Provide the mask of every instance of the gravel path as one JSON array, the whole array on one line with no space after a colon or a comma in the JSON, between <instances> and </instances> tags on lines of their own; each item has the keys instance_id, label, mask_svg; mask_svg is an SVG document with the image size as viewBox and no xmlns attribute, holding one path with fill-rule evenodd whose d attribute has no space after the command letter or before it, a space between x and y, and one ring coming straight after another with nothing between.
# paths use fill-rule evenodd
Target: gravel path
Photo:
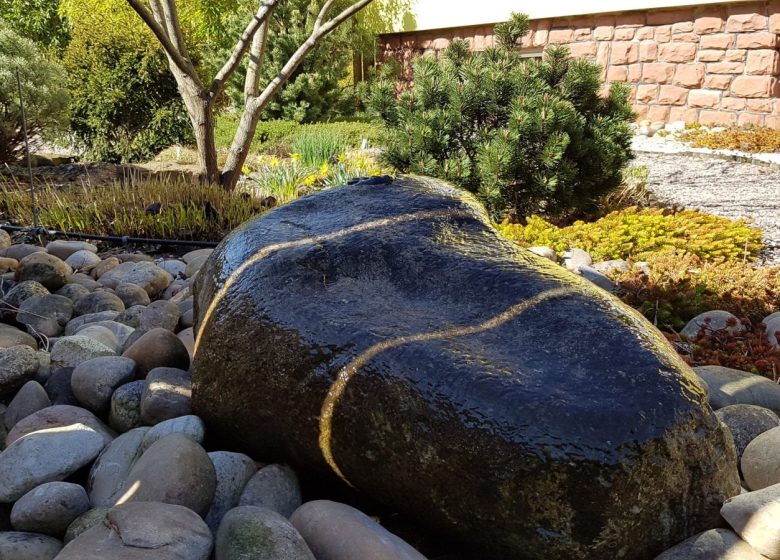
<instances>
[{"instance_id":1,"label":"gravel path","mask_svg":"<svg viewBox=\"0 0 780 560\"><path fill-rule=\"evenodd\" d=\"M767 166L706 156L664 153L637 152L633 165L647 165L650 171L649 187L662 202L697 209L729 218L748 218L764 229L766 242L769 247L766 257L767 263L780 264L780 171Z\"/></svg>"}]
</instances>

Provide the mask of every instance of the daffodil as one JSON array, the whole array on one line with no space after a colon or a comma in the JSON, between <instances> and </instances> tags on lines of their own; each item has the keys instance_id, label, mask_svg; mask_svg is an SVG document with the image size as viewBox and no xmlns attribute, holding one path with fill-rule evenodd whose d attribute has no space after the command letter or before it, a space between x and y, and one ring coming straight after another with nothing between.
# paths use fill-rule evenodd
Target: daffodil
<instances>
[{"instance_id":1,"label":"daffodil","mask_svg":"<svg viewBox=\"0 0 780 560\"><path fill-rule=\"evenodd\" d=\"M298 162L301 160L301 155L297 153L292 153L291 156L290 156L293 161L297 163Z\"/></svg>"}]
</instances>

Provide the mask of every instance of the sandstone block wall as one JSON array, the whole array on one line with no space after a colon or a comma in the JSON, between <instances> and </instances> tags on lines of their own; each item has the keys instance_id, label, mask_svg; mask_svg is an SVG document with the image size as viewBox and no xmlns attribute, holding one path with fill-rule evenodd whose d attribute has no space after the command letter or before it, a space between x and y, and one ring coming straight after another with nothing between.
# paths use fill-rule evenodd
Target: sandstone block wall
<instances>
[{"instance_id":1,"label":"sandstone block wall","mask_svg":"<svg viewBox=\"0 0 780 560\"><path fill-rule=\"evenodd\" d=\"M592 59L603 67L605 80L626 82L631 85L631 95L639 120L699 122L705 124L734 125L757 125L780 129L780 0L753 3L733 2L707 6L534 20L531 31L522 41L526 52L535 53L550 45L568 45L574 56ZM411 79L411 62L416 55L440 53L455 38L467 39L475 50L482 50L495 44L493 25L384 35L379 41L382 57L395 57L403 62L407 79Z\"/></svg>"}]
</instances>

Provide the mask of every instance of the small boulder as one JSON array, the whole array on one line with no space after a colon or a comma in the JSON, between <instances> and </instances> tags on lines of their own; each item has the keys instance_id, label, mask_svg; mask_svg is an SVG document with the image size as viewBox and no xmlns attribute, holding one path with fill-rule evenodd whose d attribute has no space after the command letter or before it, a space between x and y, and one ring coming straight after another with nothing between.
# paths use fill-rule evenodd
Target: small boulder
<instances>
[{"instance_id":1,"label":"small boulder","mask_svg":"<svg viewBox=\"0 0 780 560\"><path fill-rule=\"evenodd\" d=\"M80 334L85 329L92 327L102 327L109 330L114 336L119 347L123 346L131 334L133 333L134 329L121 323L114 321L96 321L98 322L89 323L83 326L73 334Z\"/></svg>"},{"instance_id":2,"label":"small boulder","mask_svg":"<svg viewBox=\"0 0 780 560\"><path fill-rule=\"evenodd\" d=\"M209 256L213 253L214 249L209 248L205 248L192 251L185 254L182 259L186 264L190 264L200 258Z\"/></svg>"},{"instance_id":3,"label":"small boulder","mask_svg":"<svg viewBox=\"0 0 780 560\"><path fill-rule=\"evenodd\" d=\"M780 346L780 339L777 334L780 333L780 312L768 316L763 322L766 327L766 335L771 345L774 347Z\"/></svg>"},{"instance_id":4,"label":"small boulder","mask_svg":"<svg viewBox=\"0 0 780 560\"><path fill-rule=\"evenodd\" d=\"M537 255L547 259L555 263L559 262L558 261L558 256L554 249L544 246L537 246L528 248L529 251Z\"/></svg>"},{"instance_id":5,"label":"small boulder","mask_svg":"<svg viewBox=\"0 0 780 560\"><path fill-rule=\"evenodd\" d=\"M152 427L147 433L142 444L142 450L146 450L156 442L171 434L178 434L183 435L198 444L202 444L205 437L205 426L203 422L199 417L192 415L188 415L164 421Z\"/></svg>"},{"instance_id":6,"label":"small boulder","mask_svg":"<svg viewBox=\"0 0 780 560\"><path fill-rule=\"evenodd\" d=\"M26 531L43 534L59 538L63 537L69 525L78 517L90 509L89 499L86 492L82 486L76 484L64 482L50 482L41 485L22 496L14 505L11 514L11 522L14 529L18 531Z\"/></svg>"},{"instance_id":7,"label":"small boulder","mask_svg":"<svg viewBox=\"0 0 780 560\"><path fill-rule=\"evenodd\" d=\"M0 348L7 348L20 345L25 345L37 350L38 345L36 340L34 337L27 333L4 323L0 323Z\"/></svg>"},{"instance_id":8,"label":"small boulder","mask_svg":"<svg viewBox=\"0 0 780 560\"><path fill-rule=\"evenodd\" d=\"M732 531L725 529L714 529L696 535L669 549L656 557L655 560L767 560L765 558L743 541Z\"/></svg>"},{"instance_id":9,"label":"small boulder","mask_svg":"<svg viewBox=\"0 0 780 560\"><path fill-rule=\"evenodd\" d=\"M764 432L751 441L746 447L742 455L740 465L744 480L750 490L756 491L780 483L780 426Z\"/></svg>"},{"instance_id":10,"label":"small boulder","mask_svg":"<svg viewBox=\"0 0 780 560\"><path fill-rule=\"evenodd\" d=\"M268 509L250 506L242 506L231 510L225 515L216 535L215 560L316 560L314 556L301 535L290 523L287 519ZM365 556L363 560L378 558L371 556ZM320 556L323 560L330 557Z\"/></svg>"},{"instance_id":11,"label":"small boulder","mask_svg":"<svg viewBox=\"0 0 780 560\"><path fill-rule=\"evenodd\" d=\"M76 399L86 408L94 413L102 415L109 411L112 396L116 389L134 380L136 373L136 365L132 360L118 356L107 356L92 359L81 363L75 367L71 379L71 388Z\"/></svg>"},{"instance_id":12,"label":"small boulder","mask_svg":"<svg viewBox=\"0 0 780 560\"><path fill-rule=\"evenodd\" d=\"M298 478L296 474L288 465L271 464L262 468L254 474L244 487L239 500L239 505L245 505L263 507L274 511L285 517L289 518L302 504L302 497Z\"/></svg>"},{"instance_id":13,"label":"small boulder","mask_svg":"<svg viewBox=\"0 0 780 560\"><path fill-rule=\"evenodd\" d=\"M607 276L594 268L587 266L580 266L579 273L586 279L600 288L608 292L613 293L617 290L617 285Z\"/></svg>"},{"instance_id":14,"label":"small boulder","mask_svg":"<svg viewBox=\"0 0 780 560\"><path fill-rule=\"evenodd\" d=\"M249 456L239 453L219 451L208 453L209 457L214 465L216 476L216 486L214 499L211 507L204 520L215 535L224 516L229 510L238 506L242 491L257 470L256 464Z\"/></svg>"},{"instance_id":15,"label":"small boulder","mask_svg":"<svg viewBox=\"0 0 780 560\"><path fill-rule=\"evenodd\" d=\"M78 331L77 335L90 338L104 345L112 350L113 352L118 353L121 348L121 346L117 338L112 331L105 327L94 324L89 324Z\"/></svg>"},{"instance_id":16,"label":"small boulder","mask_svg":"<svg viewBox=\"0 0 780 560\"><path fill-rule=\"evenodd\" d=\"M17 422L13 429L9 431L7 441L9 445L22 438L36 432L61 432L66 431L72 426L81 425L100 435L107 446L113 439L114 434L105 424L90 412L77 406L61 405L55 405L40 410Z\"/></svg>"},{"instance_id":17,"label":"small boulder","mask_svg":"<svg viewBox=\"0 0 780 560\"><path fill-rule=\"evenodd\" d=\"M73 368L55 368L47 380L44 386L49 397L53 405L67 405L78 406L79 404L72 392L71 383Z\"/></svg>"},{"instance_id":18,"label":"small boulder","mask_svg":"<svg viewBox=\"0 0 780 560\"><path fill-rule=\"evenodd\" d=\"M158 266L170 274L175 278L183 276L186 268L186 264L180 260L174 259L169 259L158 263Z\"/></svg>"},{"instance_id":19,"label":"small boulder","mask_svg":"<svg viewBox=\"0 0 780 560\"><path fill-rule=\"evenodd\" d=\"M65 296L73 302L84 296L89 294L90 290L80 284L70 283L63 286L63 287L56 291L56 295Z\"/></svg>"},{"instance_id":20,"label":"small boulder","mask_svg":"<svg viewBox=\"0 0 780 560\"><path fill-rule=\"evenodd\" d=\"M321 500L306 503L296 510L291 519L291 523L303 537L317 559L360 560L426 560L424 556L404 541L388 531L365 514L347 505L329 501Z\"/></svg>"},{"instance_id":21,"label":"small boulder","mask_svg":"<svg viewBox=\"0 0 780 560\"><path fill-rule=\"evenodd\" d=\"M203 516L207 513L213 500L216 483L216 476L213 464L203 448L186 436L177 433L169 435L151 445L136 462L117 493L119 504L130 502L158 502L184 506Z\"/></svg>"},{"instance_id":22,"label":"small boulder","mask_svg":"<svg viewBox=\"0 0 780 560\"><path fill-rule=\"evenodd\" d=\"M77 300L74 305L74 314L76 317L98 313L105 311L115 311L119 314L125 310L125 306L121 299L114 293L100 290L101 291L95 291Z\"/></svg>"},{"instance_id":23,"label":"small boulder","mask_svg":"<svg viewBox=\"0 0 780 560\"><path fill-rule=\"evenodd\" d=\"M70 336L75 334L86 325L100 322L116 320L120 314L115 311L105 311L97 313L84 315L72 319L65 328L65 336Z\"/></svg>"},{"instance_id":24,"label":"small boulder","mask_svg":"<svg viewBox=\"0 0 780 560\"><path fill-rule=\"evenodd\" d=\"M116 317L116 321L137 330L140 325L140 318L147 307L138 305L127 309Z\"/></svg>"},{"instance_id":25,"label":"small boulder","mask_svg":"<svg viewBox=\"0 0 780 560\"><path fill-rule=\"evenodd\" d=\"M188 371L172 368L157 368L149 372L146 381L146 386L141 401L141 417L143 422L150 425L157 424L165 420L187 415L191 413L192 380Z\"/></svg>"},{"instance_id":26,"label":"small boulder","mask_svg":"<svg viewBox=\"0 0 780 560\"><path fill-rule=\"evenodd\" d=\"M137 305L148 306L151 302L150 297L144 289L134 284L122 283L115 288L115 294L121 299L126 309Z\"/></svg>"},{"instance_id":27,"label":"small boulder","mask_svg":"<svg viewBox=\"0 0 780 560\"><path fill-rule=\"evenodd\" d=\"M60 336L73 313L73 302L66 297L57 295L43 295L29 298L24 301L19 308L16 319L20 323L27 325L28 330L33 333L38 333L50 338Z\"/></svg>"},{"instance_id":28,"label":"small boulder","mask_svg":"<svg viewBox=\"0 0 780 560\"><path fill-rule=\"evenodd\" d=\"M147 332L155 328L161 328L172 331L176 329L181 315L181 311L177 305L168 301L159 300L152 303L148 306L141 315L140 320L139 329L145 332Z\"/></svg>"},{"instance_id":29,"label":"small boulder","mask_svg":"<svg viewBox=\"0 0 780 560\"><path fill-rule=\"evenodd\" d=\"M19 262L19 266L16 271L15 278L17 282L32 281L36 281L51 291L57 290L67 283L67 279L74 271L60 259L53 255L41 252L36 252L25 257Z\"/></svg>"},{"instance_id":30,"label":"small boulder","mask_svg":"<svg viewBox=\"0 0 780 560\"><path fill-rule=\"evenodd\" d=\"M13 259L20 261L27 256L36 252L44 252L48 251L44 247L28 244L16 244L7 248L4 253L4 257Z\"/></svg>"},{"instance_id":31,"label":"small boulder","mask_svg":"<svg viewBox=\"0 0 780 560\"><path fill-rule=\"evenodd\" d=\"M593 263L592 259L588 252L581 249L574 248L564 253L563 260L563 265L569 270L576 273L579 272L580 267L585 266L591 266Z\"/></svg>"},{"instance_id":32,"label":"small boulder","mask_svg":"<svg viewBox=\"0 0 780 560\"><path fill-rule=\"evenodd\" d=\"M101 277L99 281L102 285L114 289L121 283L128 283L135 284L144 289L151 298L155 298L164 291L173 280L173 276L153 263L154 262L142 261L137 263L127 262L123 263Z\"/></svg>"},{"instance_id":33,"label":"small boulder","mask_svg":"<svg viewBox=\"0 0 780 560\"><path fill-rule=\"evenodd\" d=\"M35 377L39 367L39 363L35 350L29 346L25 345L19 345L6 348L0 348L0 397L6 396L15 392L23 386L26 382L31 380Z\"/></svg>"},{"instance_id":34,"label":"small boulder","mask_svg":"<svg viewBox=\"0 0 780 560\"><path fill-rule=\"evenodd\" d=\"M103 260L92 269L91 274L93 278L98 279L113 269L117 267L120 263L119 259L115 257L109 257Z\"/></svg>"},{"instance_id":35,"label":"small boulder","mask_svg":"<svg viewBox=\"0 0 780 560\"><path fill-rule=\"evenodd\" d=\"M208 560L213 546L213 538L208 528L200 517L184 507L162 503L127 503L111 509L102 521L95 524L68 543L58 556L56 560Z\"/></svg>"},{"instance_id":36,"label":"small boulder","mask_svg":"<svg viewBox=\"0 0 780 560\"><path fill-rule=\"evenodd\" d=\"M39 534L23 532L12 532L0 532L0 558L10 560L53 560L62 549L62 542L54 538Z\"/></svg>"},{"instance_id":37,"label":"small boulder","mask_svg":"<svg viewBox=\"0 0 780 560\"><path fill-rule=\"evenodd\" d=\"M195 340L194 329L191 327L183 330L179 332L177 336L185 346L191 361L194 355L194 348Z\"/></svg>"},{"instance_id":38,"label":"small boulder","mask_svg":"<svg viewBox=\"0 0 780 560\"><path fill-rule=\"evenodd\" d=\"M116 355L114 350L90 337L78 335L59 338L52 348L51 355L52 365L55 367L74 367L86 361L99 357Z\"/></svg>"},{"instance_id":39,"label":"small boulder","mask_svg":"<svg viewBox=\"0 0 780 560\"><path fill-rule=\"evenodd\" d=\"M703 313L693 318L680 332L681 336L691 339L695 339L702 328L709 332L713 332L722 330L726 330L730 333L734 334L738 334L744 330L744 326L737 317L726 311L716 310Z\"/></svg>"},{"instance_id":40,"label":"small boulder","mask_svg":"<svg viewBox=\"0 0 780 560\"><path fill-rule=\"evenodd\" d=\"M208 256L201 256L189 262L186 267L185 272L185 276L188 278L194 278L209 258Z\"/></svg>"},{"instance_id":41,"label":"small boulder","mask_svg":"<svg viewBox=\"0 0 780 560\"><path fill-rule=\"evenodd\" d=\"M9 431L21 420L47 407L51 406L51 401L43 386L35 381L28 381L18 392L9 404L4 414L5 426Z\"/></svg>"},{"instance_id":42,"label":"small boulder","mask_svg":"<svg viewBox=\"0 0 780 560\"><path fill-rule=\"evenodd\" d=\"M12 245L12 240L8 232L4 230L0 229L0 249L6 249Z\"/></svg>"},{"instance_id":43,"label":"small boulder","mask_svg":"<svg viewBox=\"0 0 780 560\"><path fill-rule=\"evenodd\" d=\"M138 376L144 379L151 370L161 367L176 368L188 371L190 363L189 355L186 348L180 339L173 333L167 329L156 328L146 333L124 352L123 356L134 360L138 365Z\"/></svg>"},{"instance_id":44,"label":"small boulder","mask_svg":"<svg viewBox=\"0 0 780 560\"><path fill-rule=\"evenodd\" d=\"M103 522L110 508L104 507L100 507L91 509L78 517L71 523L67 529L63 541L66 544L73 540L78 536L94 526Z\"/></svg>"},{"instance_id":45,"label":"small boulder","mask_svg":"<svg viewBox=\"0 0 780 560\"><path fill-rule=\"evenodd\" d=\"M72 269L80 271L88 272L90 271L101 262L101 258L91 251L80 250L68 257L65 261Z\"/></svg>"},{"instance_id":46,"label":"small boulder","mask_svg":"<svg viewBox=\"0 0 780 560\"><path fill-rule=\"evenodd\" d=\"M95 281L92 277L86 274L78 272L73 274L68 277L68 282L76 284L81 286L86 289L90 292L100 289L101 285Z\"/></svg>"},{"instance_id":47,"label":"small boulder","mask_svg":"<svg viewBox=\"0 0 780 560\"><path fill-rule=\"evenodd\" d=\"M97 253L97 247L90 243L82 241L56 240L46 244L46 251L55 256L63 260L67 259L80 251L86 251L93 254Z\"/></svg>"},{"instance_id":48,"label":"small boulder","mask_svg":"<svg viewBox=\"0 0 780 560\"><path fill-rule=\"evenodd\" d=\"M142 380L138 380L118 387L114 392L111 398L109 420L109 425L119 432L126 432L141 425L141 411L140 409L141 399L146 383Z\"/></svg>"},{"instance_id":49,"label":"small boulder","mask_svg":"<svg viewBox=\"0 0 780 560\"><path fill-rule=\"evenodd\" d=\"M4 273L14 272L18 267L18 262L14 259L4 257L0 257L0 274L6 274Z\"/></svg>"},{"instance_id":50,"label":"small boulder","mask_svg":"<svg viewBox=\"0 0 780 560\"><path fill-rule=\"evenodd\" d=\"M48 289L38 282L34 281L25 281L17 284L7 292L4 298L4 304L15 312L26 299L36 296L48 295L50 293Z\"/></svg>"},{"instance_id":51,"label":"small boulder","mask_svg":"<svg viewBox=\"0 0 780 560\"><path fill-rule=\"evenodd\" d=\"M49 429L31 433L9 445L0 455L0 502L14 502L39 485L47 482L64 480L95 459L105 445L105 440L102 434L87 426L77 423L58 429Z\"/></svg>"},{"instance_id":52,"label":"small boulder","mask_svg":"<svg viewBox=\"0 0 780 560\"><path fill-rule=\"evenodd\" d=\"M116 495L135 463L142 453L141 445L149 428L137 428L120 435L109 444L98 457L90 471L87 483L87 488L89 499L93 506L100 507L112 506L120 496Z\"/></svg>"},{"instance_id":53,"label":"small boulder","mask_svg":"<svg viewBox=\"0 0 780 560\"><path fill-rule=\"evenodd\" d=\"M726 501L721 510L721 515L739 536L756 551L769 559L780 560L780 535L778 535L778 525L780 521L780 483L757 491L738 495Z\"/></svg>"},{"instance_id":54,"label":"small boulder","mask_svg":"<svg viewBox=\"0 0 780 560\"><path fill-rule=\"evenodd\" d=\"M708 388L710 404L715 410L734 404L748 404L764 407L780 415L780 387L767 378L751 373L720 366L703 366L693 368L697 375L704 381Z\"/></svg>"},{"instance_id":55,"label":"small boulder","mask_svg":"<svg viewBox=\"0 0 780 560\"><path fill-rule=\"evenodd\" d=\"M747 445L759 435L773 428L780 426L780 417L770 410L753 405L738 404L725 407L716 411L716 415L722 422L728 426L734 439L738 459L740 459Z\"/></svg>"}]
</instances>

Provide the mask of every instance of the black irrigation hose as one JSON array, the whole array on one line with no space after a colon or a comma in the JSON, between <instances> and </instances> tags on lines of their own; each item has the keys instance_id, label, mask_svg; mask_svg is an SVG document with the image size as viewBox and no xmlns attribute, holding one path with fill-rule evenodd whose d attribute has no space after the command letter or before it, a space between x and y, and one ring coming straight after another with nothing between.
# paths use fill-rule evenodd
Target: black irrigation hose
<instances>
[{"instance_id":1,"label":"black irrigation hose","mask_svg":"<svg viewBox=\"0 0 780 560\"><path fill-rule=\"evenodd\" d=\"M108 243L125 245L132 244L144 244L170 246L180 246L203 247L209 248L218 246L218 242L207 241L140 238L125 236L105 236L71 232L67 232L56 230L48 230L44 228L38 228L0 224L0 229L12 232L26 232L35 235L43 235L53 237L66 237L87 240L103 241Z\"/></svg>"}]
</instances>

